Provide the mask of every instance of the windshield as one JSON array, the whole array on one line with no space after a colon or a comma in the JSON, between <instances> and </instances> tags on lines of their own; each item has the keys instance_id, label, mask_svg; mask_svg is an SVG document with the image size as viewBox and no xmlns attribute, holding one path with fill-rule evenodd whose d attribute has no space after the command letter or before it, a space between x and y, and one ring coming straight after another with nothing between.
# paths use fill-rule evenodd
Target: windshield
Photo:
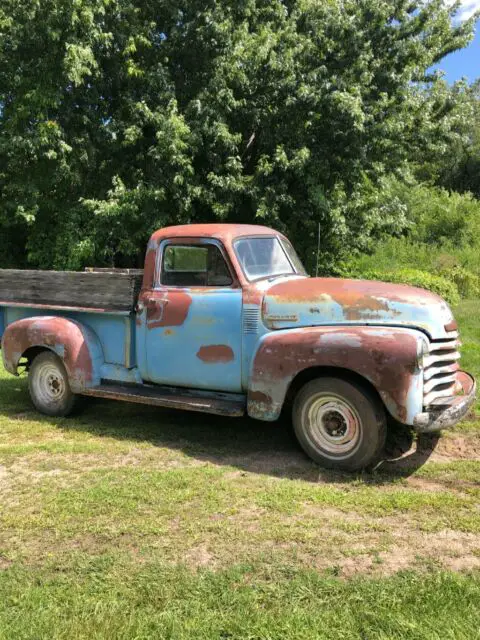
<instances>
[{"instance_id":1,"label":"windshield","mask_svg":"<svg viewBox=\"0 0 480 640\"><path fill-rule=\"evenodd\" d=\"M305 269L292 246L288 241L275 237L270 237L249 237L238 239L235 243L235 249L237 256L246 275L249 280L254 280L284 275L306 275Z\"/></svg>"}]
</instances>

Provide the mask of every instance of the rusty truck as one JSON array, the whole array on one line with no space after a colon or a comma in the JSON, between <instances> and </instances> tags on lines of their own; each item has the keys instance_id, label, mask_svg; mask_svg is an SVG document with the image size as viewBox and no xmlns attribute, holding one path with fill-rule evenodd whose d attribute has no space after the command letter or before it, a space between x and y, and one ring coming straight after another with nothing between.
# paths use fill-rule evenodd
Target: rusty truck
<instances>
[{"instance_id":1,"label":"rusty truck","mask_svg":"<svg viewBox=\"0 0 480 640\"><path fill-rule=\"evenodd\" d=\"M455 425L467 413L475 399L476 381L460 368L458 326L448 305L441 297L420 288L374 281L309 277L288 238L264 226L228 224L193 224L163 228L151 235L142 272L92 269L90 275L72 274L83 283L80 289L62 272L3 271L5 276L0 284L0 337L4 366L12 375L27 370L30 396L37 410L53 417L70 415L81 395L232 416L247 415L258 420L275 421L285 409L291 412L294 431L306 454L323 466L355 471L373 464L381 455L390 418L421 432L434 432ZM57 284L66 280L61 295Z\"/></svg>"}]
</instances>

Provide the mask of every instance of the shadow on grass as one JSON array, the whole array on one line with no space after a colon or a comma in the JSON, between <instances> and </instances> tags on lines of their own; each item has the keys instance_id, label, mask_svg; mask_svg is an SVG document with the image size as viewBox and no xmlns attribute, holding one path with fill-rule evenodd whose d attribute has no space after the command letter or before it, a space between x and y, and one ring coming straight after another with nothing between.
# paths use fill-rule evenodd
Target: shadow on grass
<instances>
[{"instance_id":1,"label":"shadow on grass","mask_svg":"<svg viewBox=\"0 0 480 640\"><path fill-rule=\"evenodd\" d=\"M141 405L88 398L83 400L80 412L70 418L54 419L39 415L32 406L27 389L26 378L4 378L0 380L0 415L9 418L21 418L39 419L67 432L76 432L140 442L149 442L156 446L178 450L195 459L238 468L243 471L314 482L341 482L356 481L359 474L349 474L322 469L308 458L300 448L294 436L289 419L283 417L276 423L261 422L247 418L231 418L192 412L162 409ZM436 446L439 436L422 436L415 438L413 432L399 425L392 425L389 431L384 458L374 471L361 473L363 481L374 484L384 484L400 477L407 477L426 463Z\"/></svg>"}]
</instances>

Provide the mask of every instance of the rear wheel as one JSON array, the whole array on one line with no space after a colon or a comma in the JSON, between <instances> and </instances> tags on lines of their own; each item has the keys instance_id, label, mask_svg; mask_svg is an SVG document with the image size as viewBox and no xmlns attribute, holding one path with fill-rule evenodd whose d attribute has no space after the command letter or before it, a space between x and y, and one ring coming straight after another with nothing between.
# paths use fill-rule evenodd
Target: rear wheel
<instances>
[{"instance_id":1,"label":"rear wheel","mask_svg":"<svg viewBox=\"0 0 480 640\"><path fill-rule=\"evenodd\" d=\"M324 467L355 471L365 468L377 460L385 444L386 432L386 416L383 406L373 393L354 383L337 378L326 377L313 380L304 385L295 398L293 409L293 425L298 441L306 453L314 460Z\"/></svg>"},{"instance_id":2,"label":"rear wheel","mask_svg":"<svg viewBox=\"0 0 480 640\"><path fill-rule=\"evenodd\" d=\"M57 355L46 350L35 357L30 368L28 380L30 396L37 410L47 415L59 417L68 415L73 411L78 397L70 389L67 372L63 363Z\"/></svg>"}]
</instances>

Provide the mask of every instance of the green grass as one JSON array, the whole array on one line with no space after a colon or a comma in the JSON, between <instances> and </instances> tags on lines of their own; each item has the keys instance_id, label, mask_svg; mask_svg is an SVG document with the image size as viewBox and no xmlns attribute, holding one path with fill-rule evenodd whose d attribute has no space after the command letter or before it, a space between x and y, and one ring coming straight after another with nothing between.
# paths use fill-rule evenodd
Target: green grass
<instances>
[{"instance_id":1,"label":"green grass","mask_svg":"<svg viewBox=\"0 0 480 640\"><path fill-rule=\"evenodd\" d=\"M458 429L439 438L413 439L413 446L402 460L394 460L412 444L412 434L400 432L388 445L394 453L374 474L348 475L320 470L299 451L286 425L205 416L104 401L89 401L81 414L69 419L51 419L34 412L29 402L25 378L15 379L0 371L0 638L311 638L476 638L480 627L480 416L470 416ZM476 302L465 302L455 311L462 330L464 367L480 376L480 320Z\"/></svg>"},{"instance_id":2,"label":"green grass","mask_svg":"<svg viewBox=\"0 0 480 640\"><path fill-rule=\"evenodd\" d=\"M461 327L461 336L463 345L462 352L462 366L480 376L480 302L476 300L472 301L465 301L455 309L455 315Z\"/></svg>"},{"instance_id":3,"label":"green grass","mask_svg":"<svg viewBox=\"0 0 480 640\"><path fill-rule=\"evenodd\" d=\"M22 568L0 576L0 615L3 620L0 638L11 639L59 637L80 639L105 638L239 639L322 638L331 640L353 638L414 640L418 638L468 640L478 637L480 586L475 576L440 572L421 575L410 572L380 580L359 578L346 582L332 576L288 568L261 573L251 566L240 566L216 572L202 570L195 574L183 568L164 567L160 562L133 564L121 557L106 556L99 559L80 558L67 566L45 568L35 572Z\"/></svg>"}]
</instances>

